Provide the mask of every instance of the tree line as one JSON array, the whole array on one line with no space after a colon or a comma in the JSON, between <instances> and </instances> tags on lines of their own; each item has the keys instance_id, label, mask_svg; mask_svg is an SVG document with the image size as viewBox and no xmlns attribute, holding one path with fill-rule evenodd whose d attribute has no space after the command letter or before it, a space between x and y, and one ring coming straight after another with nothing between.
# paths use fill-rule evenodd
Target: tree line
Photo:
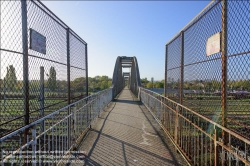
<instances>
[{"instance_id":1,"label":"tree line","mask_svg":"<svg viewBox=\"0 0 250 166\"><path fill-rule=\"evenodd\" d=\"M164 80L158 81L156 81L152 83L152 82L147 80L147 78L143 78L142 80L141 78L141 83L142 87L149 88L164 88Z\"/></svg>"},{"instance_id":2,"label":"tree line","mask_svg":"<svg viewBox=\"0 0 250 166\"><path fill-rule=\"evenodd\" d=\"M14 66L10 64L7 68L6 76L2 79L0 79L0 87L3 91L14 92L22 91L23 87L23 81L21 80L17 80L16 71ZM56 69L52 66L51 66L48 74L46 74L44 82L45 91L60 92L66 92L68 88L68 84L67 80L58 80L57 78L57 74ZM107 76L97 76L93 77L88 77L88 83L89 87L88 88L89 92L95 92L106 89L110 87L112 83L112 79ZM72 80L70 81L70 85L71 91L80 91L78 92L86 91L86 78L84 77L79 77ZM29 87L30 91L39 91L40 85L40 80L35 79L37 80L30 80L29 83Z\"/></svg>"},{"instance_id":3,"label":"tree line","mask_svg":"<svg viewBox=\"0 0 250 166\"><path fill-rule=\"evenodd\" d=\"M0 79L0 89L4 89L8 91L21 91L23 87L23 80L17 80L16 71L14 65L9 65L4 79ZM197 89L209 91L213 91L221 89L221 81L215 80L193 80L191 81L184 81L183 89L188 90L197 90ZM67 91L68 84L66 80L57 80L57 74L55 68L51 65L49 72L49 74L46 74L48 78L44 80L44 85L47 90L54 91ZM95 92L106 89L110 87L112 83L112 79L107 76L97 76L93 77L88 77L88 86L89 84L88 91L91 92ZM228 90L233 90L237 89L246 90L250 91L250 81L242 79L240 80L230 80L227 82ZM70 81L70 85L71 91L85 91L86 85L86 77L79 77ZM164 80L152 82L147 80L147 78L142 78L141 81L142 87L149 88L164 88ZM167 85L168 88L177 89L179 88L179 81L174 81L174 79L168 78ZM35 89L39 90L40 86L40 80L30 80L29 83L30 90Z\"/></svg>"}]
</instances>

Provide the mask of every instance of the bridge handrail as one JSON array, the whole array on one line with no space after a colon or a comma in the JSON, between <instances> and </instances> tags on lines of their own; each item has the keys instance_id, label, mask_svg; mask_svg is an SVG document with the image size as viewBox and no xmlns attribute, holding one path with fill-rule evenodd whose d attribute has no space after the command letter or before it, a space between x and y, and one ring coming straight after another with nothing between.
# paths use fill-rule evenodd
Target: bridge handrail
<instances>
[{"instance_id":1,"label":"bridge handrail","mask_svg":"<svg viewBox=\"0 0 250 166\"><path fill-rule=\"evenodd\" d=\"M18 133L22 132L27 129L43 121L56 114L57 113L61 112L62 111L79 103L86 100L90 99L91 102L95 96L96 97L97 95L107 91L112 88L107 88L109 89L106 89L102 91L100 91L96 93L86 97L80 100L70 104L56 111L33 122L28 125L25 126L11 133L7 134L7 135L0 138L0 142L1 142L14 135Z\"/></svg>"},{"instance_id":2,"label":"bridge handrail","mask_svg":"<svg viewBox=\"0 0 250 166\"><path fill-rule=\"evenodd\" d=\"M199 114L191 109L176 102L168 98L147 89L140 87L140 92L141 100L144 104L150 111L157 121L161 126L165 132L171 139L177 148L190 163L200 165L205 163L200 156L204 156L204 151L208 152L208 146L200 142L202 141L208 143L209 141L214 143L211 148L215 149L209 151L211 159L211 163L235 162L241 162L250 165L250 155L248 151L250 144L250 140L247 139L233 131L220 125L212 120L211 120L206 117ZM222 130L228 134L229 143L225 145L223 138L219 138L218 135L222 133ZM199 140L200 143L195 143L191 145L186 144L192 139ZM193 149L198 148L201 147L199 152L195 150L193 151L194 155L189 153L190 148ZM225 154L227 154L227 158L225 158ZM190 133L189 137L186 136ZM167 117L171 119L166 119ZM194 136L190 136L193 134Z\"/></svg>"},{"instance_id":3,"label":"bridge handrail","mask_svg":"<svg viewBox=\"0 0 250 166\"><path fill-rule=\"evenodd\" d=\"M21 158L26 156L21 153L25 149L31 148L34 153L32 156L34 155L44 136L44 143L47 141L52 143L52 147L47 147L52 149L56 151L58 148L65 152L59 160L71 150L75 145L84 132L91 124L94 120L99 114L101 110L103 110L112 99L112 88L108 88L108 89L98 92L90 96L88 96L78 101L60 109L54 112L11 133L1 138L0 139L1 153L0 160L2 163L7 162L11 162L11 158L16 155ZM30 141L28 137L24 144L20 142L18 146L13 148L14 142L17 142L16 137L20 140L23 138L17 136L22 133L26 130L31 128L32 130L31 138ZM42 122L44 123L47 119L50 124L52 120L52 125L42 131L40 126ZM63 141L67 148L57 147L60 143L60 137ZM62 118L56 119L60 114L64 115ZM70 114L68 114L68 110L71 110ZM57 139L52 141L52 137ZM7 148L6 156L4 154ZM12 148L8 147L12 144ZM61 130L61 133L56 133ZM48 137L46 141L46 135ZM5 142L7 145L5 148ZM11 149L13 151L8 151ZM57 137L59 140L58 142ZM51 136L51 141L50 140Z\"/></svg>"}]
</instances>

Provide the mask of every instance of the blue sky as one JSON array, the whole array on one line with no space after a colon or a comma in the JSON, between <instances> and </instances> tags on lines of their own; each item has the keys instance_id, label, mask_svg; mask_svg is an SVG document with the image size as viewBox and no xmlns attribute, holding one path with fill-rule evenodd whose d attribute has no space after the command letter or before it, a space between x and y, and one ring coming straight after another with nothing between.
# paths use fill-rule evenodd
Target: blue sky
<instances>
[{"instance_id":1,"label":"blue sky","mask_svg":"<svg viewBox=\"0 0 250 166\"><path fill-rule=\"evenodd\" d=\"M41 1L50 9L81 37L88 43L88 53L89 75L91 77L98 75L106 75L112 78L115 63L117 56L136 56L138 61L141 78L147 77L148 81L153 76L155 81L164 79L165 59L165 44L205 7L211 1Z\"/></svg>"}]
</instances>

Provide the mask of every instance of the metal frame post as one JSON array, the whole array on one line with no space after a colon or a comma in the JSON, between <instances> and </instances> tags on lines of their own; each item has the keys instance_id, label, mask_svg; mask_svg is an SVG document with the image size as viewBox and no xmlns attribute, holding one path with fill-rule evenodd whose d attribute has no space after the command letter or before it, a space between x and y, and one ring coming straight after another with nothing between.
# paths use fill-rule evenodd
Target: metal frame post
<instances>
[{"instance_id":1,"label":"metal frame post","mask_svg":"<svg viewBox=\"0 0 250 166\"><path fill-rule=\"evenodd\" d=\"M32 141L33 139L31 146L32 144L32 166L36 166L37 161L36 160L36 148L37 144L36 131L36 125L34 125L32 129Z\"/></svg>"},{"instance_id":2,"label":"metal frame post","mask_svg":"<svg viewBox=\"0 0 250 166\"><path fill-rule=\"evenodd\" d=\"M70 29L68 27L67 30L67 79L68 93L67 97L68 103L69 104L71 103L70 98L70 92L71 94L70 87L70 38L69 40L70 36L69 38L70 33L69 35L70 31L69 33Z\"/></svg>"},{"instance_id":3,"label":"metal frame post","mask_svg":"<svg viewBox=\"0 0 250 166\"><path fill-rule=\"evenodd\" d=\"M21 0L21 4L22 12L21 10L22 16L22 38L23 56L23 83L24 89L23 87L24 101L24 105L25 125L28 125L29 123L29 79L28 75L29 71L28 64L28 35L27 18L27 5L26 0ZM24 143L26 143L26 139L28 134L28 130L30 129L26 129L24 132Z\"/></svg>"},{"instance_id":4,"label":"metal frame post","mask_svg":"<svg viewBox=\"0 0 250 166\"><path fill-rule=\"evenodd\" d=\"M222 62L222 114L222 126L227 127L227 4L228 4L227 0L222 0L222 41L222 56L221 54ZM224 144L227 145L229 141L228 140L228 133L227 133L224 131L222 131L222 139ZM225 161L224 159L222 165L226 165Z\"/></svg>"},{"instance_id":5,"label":"metal frame post","mask_svg":"<svg viewBox=\"0 0 250 166\"><path fill-rule=\"evenodd\" d=\"M214 126L214 141L213 139L214 143L214 165L217 166L219 165L219 151L217 143L218 137L218 133L216 129L216 126Z\"/></svg>"},{"instance_id":6,"label":"metal frame post","mask_svg":"<svg viewBox=\"0 0 250 166\"><path fill-rule=\"evenodd\" d=\"M40 117L43 117L44 115L44 68L42 65L40 68L40 100L39 98L40 102ZM44 122L43 120L40 124L40 131L43 132L44 132L44 126L45 128L44 123Z\"/></svg>"},{"instance_id":7,"label":"metal frame post","mask_svg":"<svg viewBox=\"0 0 250 166\"><path fill-rule=\"evenodd\" d=\"M174 137L175 141L178 145L178 137L179 123L179 105L176 106L175 118L175 122Z\"/></svg>"},{"instance_id":8,"label":"metal frame post","mask_svg":"<svg viewBox=\"0 0 250 166\"><path fill-rule=\"evenodd\" d=\"M168 54L168 45L166 45L166 46L165 50L166 48L165 53L165 76L164 89L164 96L167 97L167 68Z\"/></svg>"},{"instance_id":9,"label":"metal frame post","mask_svg":"<svg viewBox=\"0 0 250 166\"><path fill-rule=\"evenodd\" d=\"M222 126L227 127L227 0L223 0L222 3Z\"/></svg>"},{"instance_id":10,"label":"metal frame post","mask_svg":"<svg viewBox=\"0 0 250 166\"><path fill-rule=\"evenodd\" d=\"M184 31L181 31L181 60L180 64L181 62L180 66L181 64L180 78L181 76L180 81L180 92L179 90L180 96L178 97L180 97L179 101L182 106L183 102L183 86L184 82L183 84L184 80Z\"/></svg>"},{"instance_id":11,"label":"metal frame post","mask_svg":"<svg viewBox=\"0 0 250 166\"><path fill-rule=\"evenodd\" d=\"M69 35L70 31L69 33L70 29L68 27L67 29L67 79L68 89L68 93L67 97L68 103L69 104L71 103L70 98L70 92L71 94L70 85L70 41L69 37L70 33ZM67 147L69 150L70 146L70 131L71 133L70 128L70 118L68 118L68 138L67 143L68 141L68 147ZM68 116L71 112L70 108L68 108L67 112Z\"/></svg>"},{"instance_id":12,"label":"metal frame post","mask_svg":"<svg viewBox=\"0 0 250 166\"><path fill-rule=\"evenodd\" d=\"M85 61L86 71L85 69L86 73L86 77L85 82L86 80L86 86L85 84L86 88L86 96L88 96L88 56L87 43L85 45L85 57L86 57Z\"/></svg>"},{"instance_id":13,"label":"metal frame post","mask_svg":"<svg viewBox=\"0 0 250 166\"><path fill-rule=\"evenodd\" d=\"M180 81L180 96L179 101L182 106L183 102L183 98L184 96L183 92L184 76L184 31L181 31L181 62L180 66L181 64L180 78L181 76ZM182 132L182 120L180 117L178 123L179 127L179 131L180 139L179 137L180 144L181 146ZM181 106L178 111L182 114L183 113L183 109Z\"/></svg>"},{"instance_id":14,"label":"metal frame post","mask_svg":"<svg viewBox=\"0 0 250 166\"><path fill-rule=\"evenodd\" d=\"M75 104L73 108L72 106L72 117L73 121L72 119L73 133L73 146L74 150L76 147L76 143L77 137L76 139L77 135L76 137L77 123L76 119L78 119L76 117L78 116L76 115L77 113L76 114L77 109Z\"/></svg>"}]
</instances>

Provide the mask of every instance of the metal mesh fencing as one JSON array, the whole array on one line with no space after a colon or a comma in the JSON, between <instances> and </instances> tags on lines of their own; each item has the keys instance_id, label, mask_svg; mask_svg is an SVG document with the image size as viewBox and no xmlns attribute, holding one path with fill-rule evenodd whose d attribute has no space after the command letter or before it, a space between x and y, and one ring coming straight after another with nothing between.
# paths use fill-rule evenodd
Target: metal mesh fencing
<instances>
[{"instance_id":1,"label":"metal mesh fencing","mask_svg":"<svg viewBox=\"0 0 250 166\"><path fill-rule=\"evenodd\" d=\"M181 57L179 55L181 54L181 50L180 46L181 42L181 38L179 34L169 45L168 44L166 51L168 52L166 53L167 57L165 58L170 59L172 60L170 61L167 60L166 65L167 76L166 78L167 82L166 86L166 90L168 94L168 97L176 101L179 101L180 82L180 74L181 60L180 62Z\"/></svg>"},{"instance_id":2,"label":"metal mesh fencing","mask_svg":"<svg viewBox=\"0 0 250 166\"><path fill-rule=\"evenodd\" d=\"M245 137L250 138L249 119L250 84L249 61L250 49L249 44L250 30L249 15L250 1L212 1L205 9L176 35L166 46L166 67L165 65L166 75L165 83L166 89L166 96L178 102L215 122L235 131ZM206 46L209 38L217 33L220 33L220 51L211 55L207 55L207 50Z\"/></svg>"},{"instance_id":3,"label":"metal mesh fencing","mask_svg":"<svg viewBox=\"0 0 250 166\"><path fill-rule=\"evenodd\" d=\"M87 81L87 43L83 40L45 6L39 1L27 1L0 1L1 18L0 54L0 131L0 137L49 114L88 95ZM45 46L47 50L40 50L34 49L33 45L35 38L31 35L35 31L46 38ZM43 45L38 40L37 44Z\"/></svg>"},{"instance_id":4,"label":"metal mesh fencing","mask_svg":"<svg viewBox=\"0 0 250 166\"><path fill-rule=\"evenodd\" d=\"M85 45L83 40L78 38L72 31L70 34L70 78L71 82L70 87L70 94L71 102L77 101L78 100L82 98L86 95L86 70L86 56L87 54L86 45Z\"/></svg>"},{"instance_id":5,"label":"metal mesh fencing","mask_svg":"<svg viewBox=\"0 0 250 166\"><path fill-rule=\"evenodd\" d=\"M228 127L240 133L245 137L250 138L250 122L249 120L250 114L249 110L250 106L250 98L249 94L250 90L250 65L249 67L250 59L250 25L249 18L250 10L249 12L250 5L250 1L240 1L242 2L234 1L228 1L228 16L227 23L228 21L227 32L228 39L227 41L228 45L227 54L227 87L229 92L228 97L229 101L227 102L228 114Z\"/></svg>"}]
</instances>

